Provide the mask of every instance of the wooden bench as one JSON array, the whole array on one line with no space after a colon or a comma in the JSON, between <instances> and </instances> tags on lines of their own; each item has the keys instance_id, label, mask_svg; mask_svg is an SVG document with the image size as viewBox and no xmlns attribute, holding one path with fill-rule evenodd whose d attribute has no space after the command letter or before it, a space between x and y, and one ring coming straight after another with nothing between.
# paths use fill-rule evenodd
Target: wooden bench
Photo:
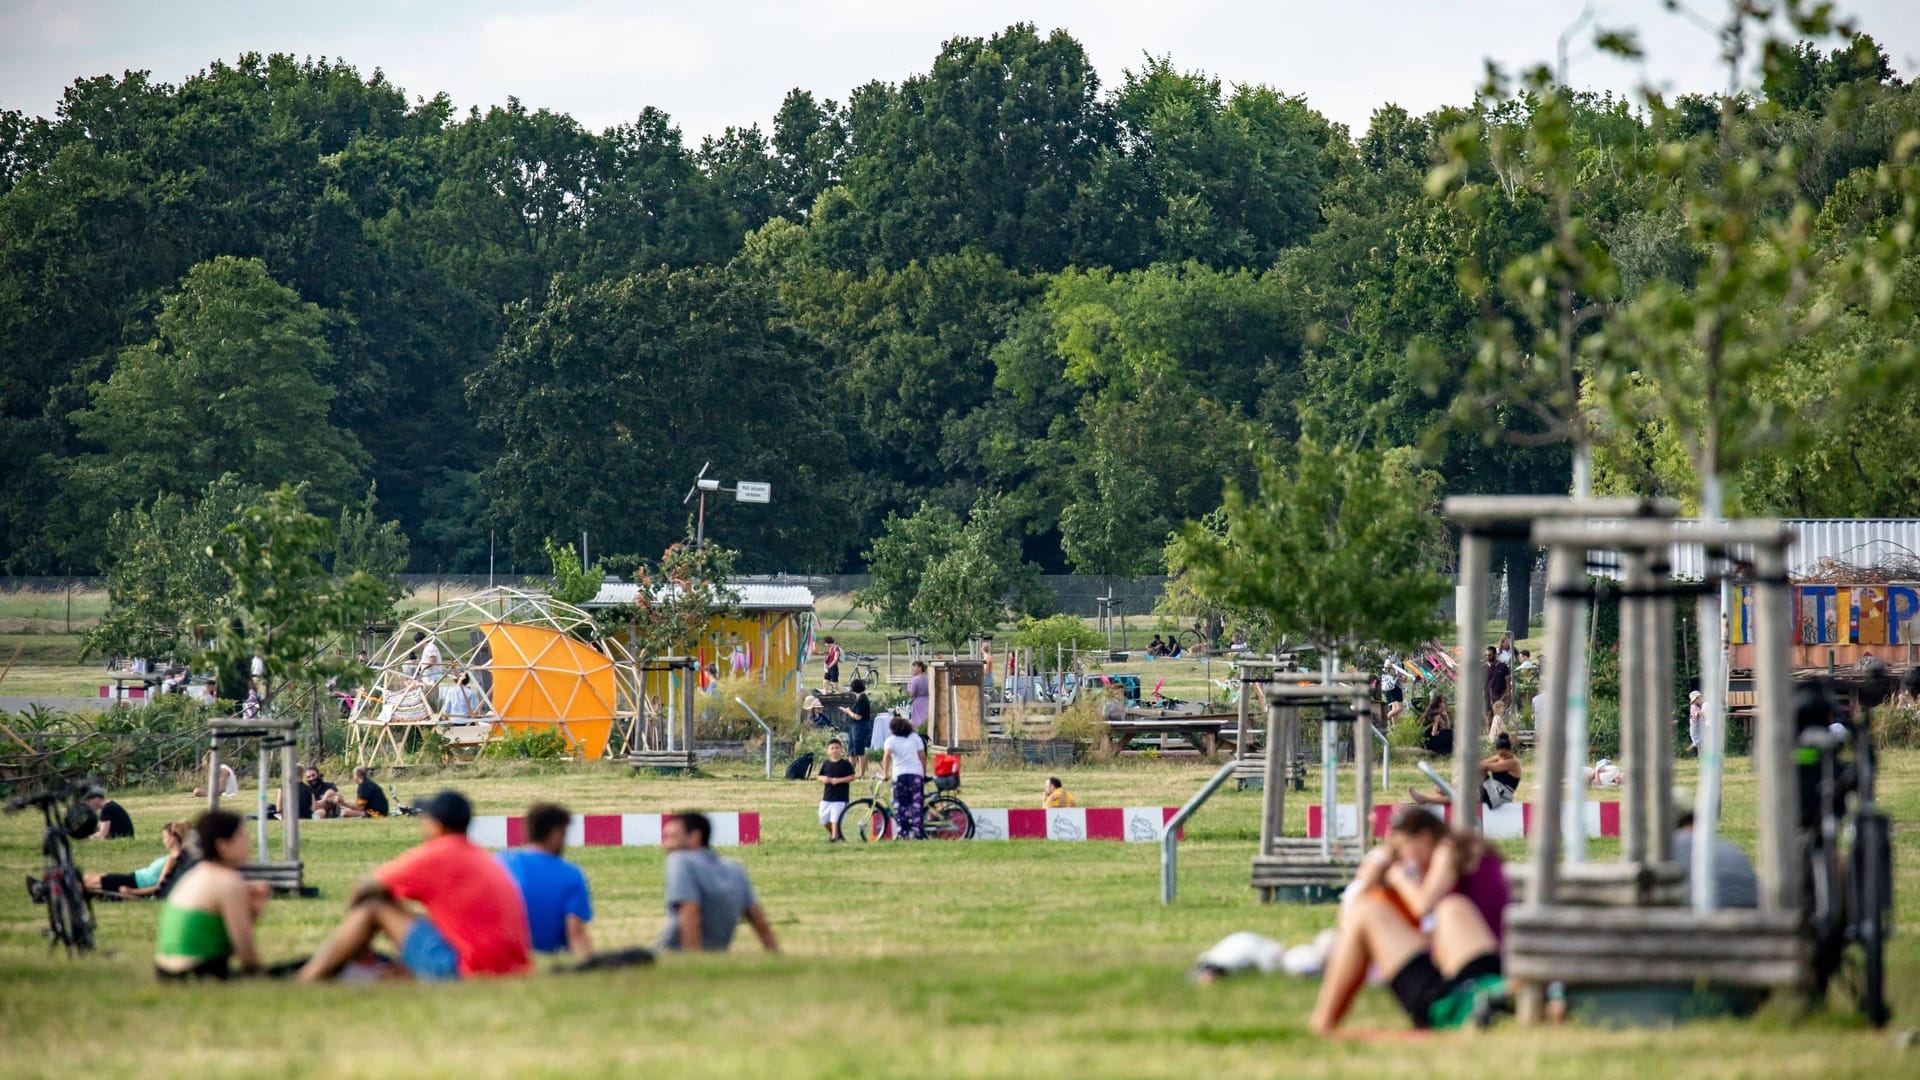
<instances>
[{"instance_id":1,"label":"wooden bench","mask_svg":"<svg viewBox=\"0 0 1920 1080\"><path fill-rule=\"evenodd\" d=\"M1185 741L1210 760L1217 756L1221 742L1219 735L1223 727L1238 726L1235 714L1156 714L1158 710L1137 710L1129 709L1123 719L1106 721L1108 751L1116 755L1127 751L1135 740L1151 736L1175 736Z\"/></svg>"},{"instance_id":2,"label":"wooden bench","mask_svg":"<svg viewBox=\"0 0 1920 1080\"><path fill-rule=\"evenodd\" d=\"M690 750L675 751L655 750L635 750L628 756L628 764L637 769L669 770L692 772L698 767L695 753Z\"/></svg>"},{"instance_id":3,"label":"wooden bench","mask_svg":"<svg viewBox=\"0 0 1920 1080\"><path fill-rule=\"evenodd\" d=\"M1262 789L1265 783L1266 755L1262 752L1239 759L1234 775L1236 790ZM1285 766L1284 775L1285 782L1296 790L1303 790L1308 764L1304 758L1297 757Z\"/></svg>"},{"instance_id":4,"label":"wooden bench","mask_svg":"<svg viewBox=\"0 0 1920 1080\"><path fill-rule=\"evenodd\" d=\"M1324 854L1319 840L1291 837L1279 840L1275 853L1254 856L1250 881L1263 902L1273 902L1276 898L1311 903L1334 902L1357 872L1364 850L1352 841L1343 840L1333 843L1331 858Z\"/></svg>"}]
</instances>

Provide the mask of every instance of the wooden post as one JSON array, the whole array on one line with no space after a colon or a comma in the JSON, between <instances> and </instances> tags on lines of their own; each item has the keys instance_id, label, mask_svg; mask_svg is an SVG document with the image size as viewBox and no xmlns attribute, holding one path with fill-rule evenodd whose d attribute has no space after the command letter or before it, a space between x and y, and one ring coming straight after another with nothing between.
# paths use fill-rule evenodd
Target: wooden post
<instances>
[{"instance_id":1,"label":"wooden post","mask_svg":"<svg viewBox=\"0 0 1920 1080\"><path fill-rule=\"evenodd\" d=\"M1260 851L1262 855L1274 854L1283 827L1286 778L1286 762L1292 751L1291 730L1295 706L1289 703L1284 706L1277 698L1269 697L1267 709L1267 754L1264 765L1263 813L1261 825Z\"/></svg>"},{"instance_id":2,"label":"wooden post","mask_svg":"<svg viewBox=\"0 0 1920 1080\"><path fill-rule=\"evenodd\" d=\"M1245 680L1246 671L1243 667L1240 678L1237 709L1237 728L1235 752L1235 761L1244 760L1249 739L1247 733L1249 719L1248 694L1252 685ZM1267 746L1271 749L1272 743L1270 739Z\"/></svg>"},{"instance_id":3,"label":"wooden post","mask_svg":"<svg viewBox=\"0 0 1920 1080\"><path fill-rule=\"evenodd\" d=\"M1580 617L1580 600L1565 593L1579 589L1584 582L1585 548L1564 544L1554 545L1549 553L1546 610L1546 628L1549 654L1541 688L1542 712L1535 717L1536 747L1535 768L1539 774L1535 787L1536 823L1532 840L1532 869L1526 903L1533 908L1554 903L1563 831L1560 827L1564 787L1560 771L1568 767L1564 746L1567 726L1568 696L1571 688Z\"/></svg>"},{"instance_id":4,"label":"wooden post","mask_svg":"<svg viewBox=\"0 0 1920 1080\"><path fill-rule=\"evenodd\" d=\"M207 811L211 812L219 809L219 802L222 792L222 786L219 782L219 774L221 763L220 743L217 737L212 737L210 741L209 762L207 787L208 795Z\"/></svg>"},{"instance_id":5,"label":"wooden post","mask_svg":"<svg viewBox=\"0 0 1920 1080\"><path fill-rule=\"evenodd\" d=\"M1363 853L1369 847L1372 835L1373 790L1371 772L1371 700L1366 688L1357 689L1351 702L1355 716L1353 727L1354 759L1356 767L1356 807L1357 843Z\"/></svg>"},{"instance_id":6,"label":"wooden post","mask_svg":"<svg viewBox=\"0 0 1920 1080\"><path fill-rule=\"evenodd\" d=\"M1333 722L1331 703L1333 674L1337 667L1337 653L1330 653L1322 657L1322 684L1327 687L1320 704L1321 755L1322 761L1322 827L1321 846L1323 857L1332 858L1337 827L1337 725Z\"/></svg>"},{"instance_id":7,"label":"wooden post","mask_svg":"<svg viewBox=\"0 0 1920 1080\"><path fill-rule=\"evenodd\" d=\"M1786 573L1784 546L1756 546L1754 597L1756 660L1754 675L1756 693L1753 751L1758 801L1760 907L1770 912L1799 910L1801 877L1795 857L1798 849L1797 780L1794 762L1795 725L1791 701L1791 678L1786 660L1791 655L1792 599Z\"/></svg>"},{"instance_id":8,"label":"wooden post","mask_svg":"<svg viewBox=\"0 0 1920 1080\"><path fill-rule=\"evenodd\" d=\"M1644 863L1647 858L1646 790L1657 782L1644 737L1647 681L1645 669L1650 644L1646 639L1645 598L1639 594L1650 585L1645 549L1622 549L1622 595L1619 604L1619 662L1620 716L1619 723L1621 782L1621 862Z\"/></svg>"},{"instance_id":9,"label":"wooden post","mask_svg":"<svg viewBox=\"0 0 1920 1080\"><path fill-rule=\"evenodd\" d=\"M1650 598L1644 607L1649 651L1645 697L1644 747L1649 766L1644 796L1644 811L1649 832L1648 847L1650 858L1661 863L1672 861L1673 845L1674 729L1673 693L1675 670L1674 643L1674 600L1669 596ZM1649 582L1657 590L1664 590L1671 584L1665 551L1656 553Z\"/></svg>"},{"instance_id":10,"label":"wooden post","mask_svg":"<svg viewBox=\"0 0 1920 1080\"><path fill-rule=\"evenodd\" d=\"M1458 637L1461 654L1457 672L1452 818L1454 828L1478 831L1480 825L1479 810L1481 735L1485 725L1485 683L1484 650L1487 594L1491 540L1487 535L1471 528L1462 537L1460 551L1461 584L1456 591Z\"/></svg>"},{"instance_id":11,"label":"wooden post","mask_svg":"<svg viewBox=\"0 0 1920 1080\"><path fill-rule=\"evenodd\" d=\"M295 730L290 727L284 732L281 753L284 782L281 807L283 842L282 862L298 863L300 859L298 844L299 804L295 791L295 784L304 782L297 774L295 758L296 745ZM266 861L266 853L262 850L259 861Z\"/></svg>"}]
</instances>

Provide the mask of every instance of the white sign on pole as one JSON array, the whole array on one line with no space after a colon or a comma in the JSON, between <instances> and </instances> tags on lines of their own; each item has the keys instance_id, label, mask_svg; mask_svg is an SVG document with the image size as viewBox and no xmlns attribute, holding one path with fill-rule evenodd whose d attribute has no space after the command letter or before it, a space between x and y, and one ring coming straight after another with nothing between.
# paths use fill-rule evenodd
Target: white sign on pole
<instances>
[{"instance_id":1,"label":"white sign on pole","mask_svg":"<svg viewBox=\"0 0 1920 1080\"><path fill-rule=\"evenodd\" d=\"M736 484L736 497L738 502L747 503L768 503L770 499L770 483L741 481Z\"/></svg>"}]
</instances>

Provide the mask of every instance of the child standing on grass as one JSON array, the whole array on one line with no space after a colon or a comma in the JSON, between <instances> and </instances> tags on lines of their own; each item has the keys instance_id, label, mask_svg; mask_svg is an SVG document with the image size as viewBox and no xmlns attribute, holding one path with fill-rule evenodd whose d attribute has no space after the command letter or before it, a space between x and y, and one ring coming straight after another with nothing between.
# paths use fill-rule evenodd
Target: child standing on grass
<instances>
[{"instance_id":1,"label":"child standing on grass","mask_svg":"<svg viewBox=\"0 0 1920 1080\"><path fill-rule=\"evenodd\" d=\"M836 738L827 744L828 762L821 766L818 777L824 784L822 798L819 804L819 820L827 832L829 842L840 842L844 840L841 830L841 821L850 800L850 780L855 774L854 764L846 759L842 742Z\"/></svg>"}]
</instances>

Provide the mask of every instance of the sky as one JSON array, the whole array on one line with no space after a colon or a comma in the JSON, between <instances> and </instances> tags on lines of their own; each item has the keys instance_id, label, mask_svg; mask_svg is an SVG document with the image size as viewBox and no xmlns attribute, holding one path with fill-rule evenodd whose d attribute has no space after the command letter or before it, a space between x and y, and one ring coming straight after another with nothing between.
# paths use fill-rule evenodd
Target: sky
<instances>
[{"instance_id":1,"label":"sky","mask_svg":"<svg viewBox=\"0 0 1920 1080\"><path fill-rule=\"evenodd\" d=\"M78 77L145 69L161 82L179 82L217 59L254 51L342 58L366 74L377 68L414 97L446 92L460 111L517 97L528 106L565 112L595 131L633 119L648 104L669 112L692 145L733 125L768 122L786 91L797 86L843 102L851 88L875 79L893 83L928 69L944 39L989 35L1018 20L1066 30L1083 44L1108 88L1150 53L1232 83L1258 83L1303 96L1313 107L1359 134L1375 108L1390 101L1414 113L1469 101L1489 58L1510 69L1555 59L1558 38L1590 5L1599 26L1636 26L1648 56L1642 64L1622 64L1577 43L1568 56L1569 81L1582 88L1628 91L1649 82L1671 93L1725 88L1714 35L1656 0L1339 0L1055 0L940 2L933 0L521 0L340 0L319 4L288 0L0 0L0 107L52 116L63 89ZM1920 0L1841 0L1841 8L1880 41L1904 78L1920 70ZM1721 0L1689 0L1701 15L1720 16Z\"/></svg>"}]
</instances>

